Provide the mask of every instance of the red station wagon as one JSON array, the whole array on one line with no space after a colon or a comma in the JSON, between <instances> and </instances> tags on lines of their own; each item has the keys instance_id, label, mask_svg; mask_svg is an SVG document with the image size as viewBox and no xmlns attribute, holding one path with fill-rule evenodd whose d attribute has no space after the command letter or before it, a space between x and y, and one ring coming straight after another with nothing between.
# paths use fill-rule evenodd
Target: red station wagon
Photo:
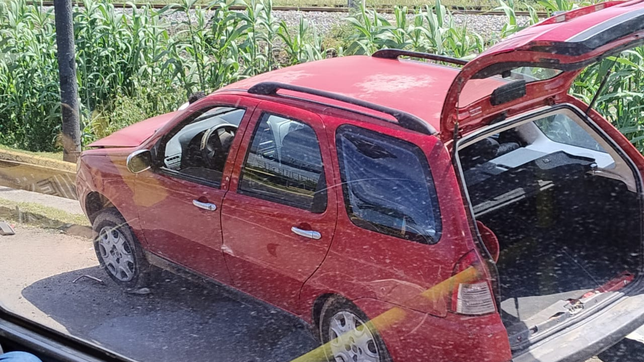
<instances>
[{"instance_id":1,"label":"red station wagon","mask_svg":"<svg viewBox=\"0 0 644 362\"><path fill-rule=\"evenodd\" d=\"M644 42L644 1L608 2L556 15L509 38L469 62L434 55L387 49L371 55L336 58L280 69L232 84L178 111L141 122L94 143L81 155L77 185L82 205L96 233L95 248L99 260L113 280L127 288L145 287L151 265L216 281L301 317L318 333L324 347L310 353L335 361L541 361L584 360L602 351L644 323L644 291L642 283L642 176L644 158L617 130L588 105L568 94L571 84L584 67Z\"/></svg>"}]
</instances>

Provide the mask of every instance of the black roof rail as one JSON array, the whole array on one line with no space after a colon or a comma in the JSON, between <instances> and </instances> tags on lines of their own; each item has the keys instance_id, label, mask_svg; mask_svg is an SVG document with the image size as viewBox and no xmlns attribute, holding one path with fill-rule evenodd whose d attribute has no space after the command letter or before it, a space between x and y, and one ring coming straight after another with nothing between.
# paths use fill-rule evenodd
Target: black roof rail
<instances>
[{"instance_id":1,"label":"black roof rail","mask_svg":"<svg viewBox=\"0 0 644 362\"><path fill-rule=\"evenodd\" d=\"M381 49L372 54L372 57L386 59L396 59L402 56L406 56L416 58L425 59L443 62L450 63L458 65L464 65L468 63L468 61L451 57L427 53L396 49Z\"/></svg>"},{"instance_id":2,"label":"black roof rail","mask_svg":"<svg viewBox=\"0 0 644 362\"><path fill-rule=\"evenodd\" d=\"M411 114L398 110L357 99L334 93L300 86L276 82L261 82L248 89L248 93L260 95L276 95L280 89L309 94L335 100L373 110L387 114L395 118L398 125L404 128L421 133L431 135L437 133L430 125L421 119ZM332 105L327 104L325 105L340 108Z\"/></svg>"}]
</instances>

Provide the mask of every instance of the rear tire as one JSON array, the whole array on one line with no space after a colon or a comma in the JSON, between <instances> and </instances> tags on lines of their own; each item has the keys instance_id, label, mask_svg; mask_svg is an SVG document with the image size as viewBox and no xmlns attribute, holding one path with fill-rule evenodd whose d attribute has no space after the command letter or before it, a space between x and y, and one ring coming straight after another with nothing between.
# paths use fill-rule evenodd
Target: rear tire
<instances>
[{"instance_id":1,"label":"rear tire","mask_svg":"<svg viewBox=\"0 0 644 362\"><path fill-rule=\"evenodd\" d=\"M92 226L94 237L94 247L99 263L105 270L110 277L119 285L125 288L139 288L145 286L148 281L150 267L144 255L140 245L127 223L116 209L110 208L101 211L96 217Z\"/></svg>"},{"instance_id":2,"label":"rear tire","mask_svg":"<svg viewBox=\"0 0 644 362\"><path fill-rule=\"evenodd\" d=\"M367 316L353 304L344 298L336 297L327 301L321 310L319 332L327 360L333 362L391 362L391 358L385 345L375 328L369 326Z\"/></svg>"}]
</instances>

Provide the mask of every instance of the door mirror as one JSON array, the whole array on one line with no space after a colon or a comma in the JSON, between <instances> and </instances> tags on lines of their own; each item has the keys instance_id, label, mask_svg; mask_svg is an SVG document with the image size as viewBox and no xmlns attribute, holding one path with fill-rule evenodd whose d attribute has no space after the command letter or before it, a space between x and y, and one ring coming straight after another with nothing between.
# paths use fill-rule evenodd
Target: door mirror
<instances>
[{"instance_id":1,"label":"door mirror","mask_svg":"<svg viewBox=\"0 0 644 362\"><path fill-rule=\"evenodd\" d=\"M152 162L152 158L150 150L137 150L129 155L126 162L127 168L129 171L136 174L147 170L151 168Z\"/></svg>"}]
</instances>

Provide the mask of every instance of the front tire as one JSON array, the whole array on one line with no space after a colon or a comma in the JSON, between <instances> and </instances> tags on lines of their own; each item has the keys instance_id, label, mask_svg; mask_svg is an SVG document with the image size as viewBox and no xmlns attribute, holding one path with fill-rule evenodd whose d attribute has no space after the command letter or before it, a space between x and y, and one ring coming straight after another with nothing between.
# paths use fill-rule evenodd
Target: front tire
<instances>
[{"instance_id":1,"label":"front tire","mask_svg":"<svg viewBox=\"0 0 644 362\"><path fill-rule=\"evenodd\" d=\"M331 362L390 362L391 358L383 341L375 329L368 324L368 318L363 312L350 302L342 298L333 298L326 303L321 312L319 332L327 360Z\"/></svg>"},{"instance_id":2,"label":"front tire","mask_svg":"<svg viewBox=\"0 0 644 362\"><path fill-rule=\"evenodd\" d=\"M125 288L135 288L144 286L147 282L149 271L149 265L143 254L142 248L133 234L128 224L114 208L102 210L96 217L92 226L94 233L94 248L100 264L111 278L119 285Z\"/></svg>"}]
</instances>

